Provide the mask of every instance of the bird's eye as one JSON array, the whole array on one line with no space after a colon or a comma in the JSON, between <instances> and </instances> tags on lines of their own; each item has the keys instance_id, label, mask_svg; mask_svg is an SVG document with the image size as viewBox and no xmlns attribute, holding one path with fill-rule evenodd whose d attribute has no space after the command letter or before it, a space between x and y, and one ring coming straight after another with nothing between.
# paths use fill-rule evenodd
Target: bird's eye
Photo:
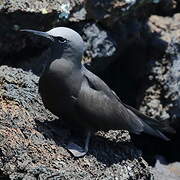
<instances>
[{"instance_id":1,"label":"bird's eye","mask_svg":"<svg viewBox=\"0 0 180 180\"><path fill-rule=\"evenodd\" d=\"M56 37L60 43L66 43L67 41L65 38L61 37Z\"/></svg>"}]
</instances>

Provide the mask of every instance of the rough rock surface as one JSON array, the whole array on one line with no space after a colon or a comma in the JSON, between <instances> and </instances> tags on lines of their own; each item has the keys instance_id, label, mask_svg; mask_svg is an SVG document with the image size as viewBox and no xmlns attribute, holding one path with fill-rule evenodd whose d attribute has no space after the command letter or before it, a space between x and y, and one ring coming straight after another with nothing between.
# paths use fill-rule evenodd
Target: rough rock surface
<instances>
[{"instance_id":1,"label":"rough rock surface","mask_svg":"<svg viewBox=\"0 0 180 180\"><path fill-rule=\"evenodd\" d=\"M170 43L172 39L176 37L176 39L180 39L180 23L179 25L180 19L180 13L177 13L176 15L175 13L173 17L165 17L154 15L152 15L149 19L148 24L150 27L151 33L157 33L159 34L159 38L164 41L168 43ZM172 33L169 33L170 32Z\"/></svg>"},{"instance_id":2,"label":"rough rock surface","mask_svg":"<svg viewBox=\"0 0 180 180\"><path fill-rule=\"evenodd\" d=\"M70 11L74 12L77 7L82 6L82 2L78 1L73 1L69 3L63 0L59 1L51 1L47 0L39 1L15 0L17 1L11 0L2 0L0 3L0 19L1 23L0 36L0 62L3 63L3 62L7 63L7 61L11 61L13 63L17 63L13 61L15 55L19 61L22 59L23 54L20 52L25 49L31 49L31 46L27 45L26 41L32 41L34 49L38 48L40 50L46 48L46 44L42 43L44 42L38 38L26 38L22 33L18 33L20 29L27 28L43 30L47 30L51 27L57 24L63 25L66 21L65 15L67 14L69 17ZM64 11L67 11L66 14L61 16ZM67 8L63 6L67 4ZM35 55L36 53L38 51L35 51Z\"/></svg>"},{"instance_id":3,"label":"rough rock surface","mask_svg":"<svg viewBox=\"0 0 180 180\"><path fill-rule=\"evenodd\" d=\"M70 4L67 8L69 7L69 11L73 10L76 6L81 5L85 1L81 0L72 0L68 1L64 0L57 1L47 0L38 1L34 2L33 0L25 0L21 1L15 0L1 0L0 5L0 11L11 12L19 11L28 12L38 12L44 14L46 14L51 12L54 10L58 12L62 12L63 8L62 5L65 4Z\"/></svg>"},{"instance_id":4,"label":"rough rock surface","mask_svg":"<svg viewBox=\"0 0 180 180\"><path fill-rule=\"evenodd\" d=\"M148 9L153 9L154 4L147 1L130 1L120 0L122 1L113 0L102 2L104 1L96 1L72 0L68 1L62 0L58 0L50 1L52 0L35 1L19 0L21 1L7 0L0 0L0 20L1 24L0 35L0 63L7 64L7 61L11 61L11 63L15 63L12 57L17 56L18 61L23 60L21 52L30 48L31 48L36 56L37 50L41 45L41 49L43 49L47 46L41 41L38 41L37 38L28 38L21 33L18 33L19 29L28 28L42 30L48 30L55 26L68 26L78 29L80 23L92 22L91 21L100 23L102 22L97 19L101 19L101 13L99 14L94 12L90 14L97 15L94 17L89 16L89 12L98 10L98 12L103 11L103 17L105 24L103 24L104 30L109 30L113 34L117 34L115 38L119 41L115 43L121 42L121 46L117 50L122 51L130 43L137 41L140 34L141 24L138 19L142 17L142 13L144 12L143 17L148 17L149 13L145 13L147 9L143 7L148 6ZM34 49L25 42L30 41L32 42L28 44L34 43L33 44ZM108 26L108 22L112 24L114 25L114 27ZM167 3L166 1L161 5L165 6ZM131 17L131 14L136 14L136 16ZM107 22L106 18L110 19ZM105 9L109 9L106 12ZM104 42L103 40L100 41Z\"/></svg>"},{"instance_id":5,"label":"rough rock surface","mask_svg":"<svg viewBox=\"0 0 180 180\"><path fill-rule=\"evenodd\" d=\"M150 27L150 31L157 34L157 35L160 40L159 42L164 41L162 42L166 43L164 54L160 57L151 57L148 68L149 69L148 76L149 81L151 85L146 89L142 103L142 106L140 106L140 110L149 115L153 117L164 119L174 119L175 117L179 118L179 98L180 100L179 91L179 80L180 76L179 72L180 50L180 35L179 26L180 14L176 14L171 18L155 16L151 16L148 23ZM157 46L161 46L162 44L156 42L156 46L152 41L152 43L157 49Z\"/></svg>"},{"instance_id":6,"label":"rough rock surface","mask_svg":"<svg viewBox=\"0 0 180 180\"><path fill-rule=\"evenodd\" d=\"M145 161L141 158L141 152L139 151L131 144L129 134L125 131L110 131L107 133L100 132L95 136L92 139L89 152L84 158L74 159L64 148L70 138L70 130L63 126L60 119L58 119L45 109L37 92L38 77L30 72L23 71L22 69L11 68L6 66L1 66L0 69L1 98L0 105L0 113L1 117L0 124L0 164L1 176L9 176L12 180L21 179L89 179L147 179L152 176L150 169ZM78 143L82 143L83 139L79 139Z\"/></svg>"},{"instance_id":7,"label":"rough rock surface","mask_svg":"<svg viewBox=\"0 0 180 180\"><path fill-rule=\"evenodd\" d=\"M139 0L110 0L105 1L99 0L87 0L87 3L85 4L87 8L87 18L95 20L97 22L101 22L105 26L112 27L116 29L117 31L117 27L121 25L123 21L131 17L131 18L136 17L137 19L142 18L142 19L147 17L157 10L158 11L163 11L167 13L172 13L170 12L178 10L179 4L179 0L169 0L165 1L151 0L147 1Z\"/></svg>"},{"instance_id":8,"label":"rough rock surface","mask_svg":"<svg viewBox=\"0 0 180 180\"><path fill-rule=\"evenodd\" d=\"M112 63L113 56L115 56L117 49L116 41L105 31L100 28L97 24L93 23L94 24L90 23L89 24L85 24L82 31L83 31L83 35L82 36L85 42L85 47L86 45L85 52L86 59L91 59L90 63L91 67L92 68L93 68L97 71L101 71L105 69L110 63ZM88 63L88 61L84 61L86 62L87 65ZM96 59L95 60L95 61L92 60Z\"/></svg>"},{"instance_id":9,"label":"rough rock surface","mask_svg":"<svg viewBox=\"0 0 180 180\"><path fill-rule=\"evenodd\" d=\"M151 46L155 53L160 53L157 55L153 54L150 58L148 64L148 70L147 72L148 82L141 98L140 110L145 113L152 117L166 121L169 121L172 126L176 129L176 135L171 137L172 140L167 146L159 142L154 148L152 145L151 151L153 152L160 153L164 155L166 160L166 165L156 165L154 171L157 179L173 179L178 179L179 175L175 171L171 170L172 162L176 162L180 161L180 157L178 153L176 153L180 151L179 147L180 127L179 109L180 107L179 102L180 98L179 91L180 86L179 82L180 78L179 70L180 54L180 43L179 20L179 13L173 16L172 18L155 16L150 17L148 24L150 25L150 31L157 35L155 37L151 42ZM180 166L176 164L177 168ZM159 52L156 50L160 50ZM170 169L170 173L168 169ZM161 50L164 49L164 51Z\"/></svg>"},{"instance_id":10,"label":"rough rock surface","mask_svg":"<svg viewBox=\"0 0 180 180\"><path fill-rule=\"evenodd\" d=\"M176 162L168 164L166 160L161 156L157 156L156 158L156 162L155 167L153 170L155 178L155 179L172 180L179 180L180 178L180 170L179 172L180 167L180 163L178 162Z\"/></svg>"},{"instance_id":11,"label":"rough rock surface","mask_svg":"<svg viewBox=\"0 0 180 180\"><path fill-rule=\"evenodd\" d=\"M48 42L44 39L21 33L18 29L27 28L42 30L48 30L55 26L66 26L75 29L83 36L87 46L84 59L91 69L101 76L120 97L125 102L138 108L143 112L158 119L170 121L177 130L177 134L172 136L172 141L168 143L163 142L152 137L147 138L142 136L135 142L141 146L135 146L143 151L144 157L149 164L153 165L152 160L156 154L165 155L166 163L180 161L179 150L180 127L179 118L179 36L179 17L180 0L170 0L162 1L154 0L150 1L138 0L109 0L105 1L99 0L53 0L31 1L23 0L0 0L0 64L4 64L23 68L25 71L4 66L0 70L0 150L0 178L23 179L45 179L49 176L54 175L49 179L90 179L94 178L101 179L148 179L152 176L147 163L143 160L139 151L131 144L129 134L123 131L111 131L107 133L99 132L92 140L89 154L81 159L73 159L64 148L70 137L70 131L64 124L45 109L37 92L37 85L38 77L32 73L39 75L42 71L49 56ZM171 164L162 167L156 164L153 171L156 179L167 179L167 169L171 168ZM74 137L79 144L83 144L83 138ZM178 175L171 172L171 177L178 178Z\"/></svg>"}]
</instances>

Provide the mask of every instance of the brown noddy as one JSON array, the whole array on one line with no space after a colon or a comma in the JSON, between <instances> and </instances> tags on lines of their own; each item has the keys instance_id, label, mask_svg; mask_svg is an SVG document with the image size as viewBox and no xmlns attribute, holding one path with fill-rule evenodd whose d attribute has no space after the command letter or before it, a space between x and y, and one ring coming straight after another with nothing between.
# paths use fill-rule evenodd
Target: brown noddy
<instances>
[{"instance_id":1,"label":"brown noddy","mask_svg":"<svg viewBox=\"0 0 180 180\"><path fill-rule=\"evenodd\" d=\"M87 153L90 136L90 132L98 130L118 130L122 129L137 134L139 134L143 132L160 138L166 140L170 140L161 132L173 132L173 130L167 123L149 117L141 113L135 109L123 103L115 93L110 89L106 83L97 76L85 68L81 62L84 50L84 43L80 35L72 29L64 27L58 27L46 32L24 29L23 31L34 33L34 34L48 38L52 43L52 50L51 59L40 79L39 84L39 89L44 105L53 113L58 116L61 116L65 119L70 122L71 126L77 126L82 128L82 130L87 132L87 136L84 150L77 145L71 142L68 146L68 149L74 156L79 157L84 155Z\"/></svg>"}]
</instances>

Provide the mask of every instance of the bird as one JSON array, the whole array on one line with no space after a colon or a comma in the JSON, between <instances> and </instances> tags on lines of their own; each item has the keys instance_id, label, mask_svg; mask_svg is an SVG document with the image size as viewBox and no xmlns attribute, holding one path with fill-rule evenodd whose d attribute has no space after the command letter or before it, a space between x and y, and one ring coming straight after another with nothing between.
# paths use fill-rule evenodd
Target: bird
<instances>
[{"instance_id":1,"label":"bird","mask_svg":"<svg viewBox=\"0 0 180 180\"><path fill-rule=\"evenodd\" d=\"M70 127L77 127L82 131L86 133L85 146L83 148L72 142L67 145L67 149L76 157L83 157L88 151L90 138L92 133L100 130L104 131L111 130L127 130L132 133L138 134L145 133L162 139L166 141L171 140L163 132L174 132L173 128L168 125L165 121L160 121L143 114L134 108L122 102L113 90L101 79L96 75L87 69L82 62L83 55L85 50L85 44L79 33L68 27L56 27L46 32L29 29L23 29L20 31L31 33L49 39L51 50L50 60L39 80L39 91L43 102L46 108L50 110L54 114L70 123Z\"/></svg>"}]
</instances>

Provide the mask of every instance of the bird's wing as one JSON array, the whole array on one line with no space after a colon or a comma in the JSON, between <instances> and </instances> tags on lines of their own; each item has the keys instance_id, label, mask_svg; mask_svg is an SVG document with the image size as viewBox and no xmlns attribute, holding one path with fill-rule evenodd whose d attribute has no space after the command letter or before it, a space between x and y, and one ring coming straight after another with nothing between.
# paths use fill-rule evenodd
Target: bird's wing
<instances>
[{"instance_id":1,"label":"bird's wing","mask_svg":"<svg viewBox=\"0 0 180 180\"><path fill-rule=\"evenodd\" d=\"M78 98L77 99L77 107L80 112L81 115L85 114L84 115L85 121L91 126L95 128L102 129L125 129L135 133L138 134L143 131L143 124L142 124L140 119L133 113L126 108L124 106L117 98L112 91L102 80L92 73L86 69L84 68L82 72L84 78L81 87Z\"/></svg>"},{"instance_id":2,"label":"bird's wing","mask_svg":"<svg viewBox=\"0 0 180 180\"><path fill-rule=\"evenodd\" d=\"M97 76L88 70L83 66L82 68L82 72L83 74L88 80L89 85L98 91L102 91L104 93L109 97L112 99L118 99L116 100L120 101L119 97L115 94L115 92L110 89L104 81L103 81Z\"/></svg>"},{"instance_id":3,"label":"bird's wing","mask_svg":"<svg viewBox=\"0 0 180 180\"><path fill-rule=\"evenodd\" d=\"M82 112L86 112L85 114L93 118L91 120L94 124L94 126L104 126L110 129L126 129L134 133L138 134L143 131L148 134L154 135L159 137L165 140L169 140L165 135L160 132L162 131L171 132L175 131L165 123L155 119L153 119L141 113L135 109L121 102L119 98L100 78L83 67L82 72L84 79L79 93L78 104L80 110L81 108Z\"/></svg>"},{"instance_id":4,"label":"bird's wing","mask_svg":"<svg viewBox=\"0 0 180 180\"><path fill-rule=\"evenodd\" d=\"M173 133L176 133L175 129L174 129L171 127L170 126L168 121L166 120L160 120L154 119L148 116L143 114L134 108L130 106L125 104L126 103L123 103L125 107L129 109L133 112L139 117L142 119L143 119L144 122L150 126L158 129L165 132L171 133L175 134Z\"/></svg>"}]
</instances>

